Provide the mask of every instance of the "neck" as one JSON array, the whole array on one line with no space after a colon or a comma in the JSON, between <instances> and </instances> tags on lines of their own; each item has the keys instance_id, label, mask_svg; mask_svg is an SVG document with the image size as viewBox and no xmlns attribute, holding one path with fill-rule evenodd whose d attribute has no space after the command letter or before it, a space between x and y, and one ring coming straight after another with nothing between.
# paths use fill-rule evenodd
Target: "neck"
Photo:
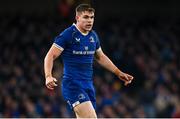
<instances>
[{"instance_id":1,"label":"neck","mask_svg":"<svg viewBox=\"0 0 180 119\"><path fill-rule=\"evenodd\" d=\"M84 35L86 35L90 32L88 31L87 31L81 28L79 24L77 22L75 25L78 30Z\"/></svg>"}]
</instances>

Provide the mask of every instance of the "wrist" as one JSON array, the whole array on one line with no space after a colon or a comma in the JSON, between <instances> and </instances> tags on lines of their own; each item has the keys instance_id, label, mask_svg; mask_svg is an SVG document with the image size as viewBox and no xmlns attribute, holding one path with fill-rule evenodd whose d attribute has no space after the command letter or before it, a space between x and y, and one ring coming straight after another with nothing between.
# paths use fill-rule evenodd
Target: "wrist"
<instances>
[{"instance_id":1,"label":"wrist","mask_svg":"<svg viewBox=\"0 0 180 119\"><path fill-rule=\"evenodd\" d=\"M114 70L114 74L117 76L120 75L121 71L117 68Z\"/></svg>"},{"instance_id":2,"label":"wrist","mask_svg":"<svg viewBox=\"0 0 180 119\"><path fill-rule=\"evenodd\" d=\"M46 76L45 74L45 78L52 77L52 75L51 74L47 74Z\"/></svg>"}]
</instances>

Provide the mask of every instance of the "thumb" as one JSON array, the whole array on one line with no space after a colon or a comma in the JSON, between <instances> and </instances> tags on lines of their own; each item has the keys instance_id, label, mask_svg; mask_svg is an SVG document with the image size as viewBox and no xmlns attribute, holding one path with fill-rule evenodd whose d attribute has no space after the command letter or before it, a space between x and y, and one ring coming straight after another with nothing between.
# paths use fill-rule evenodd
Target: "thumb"
<instances>
[{"instance_id":1,"label":"thumb","mask_svg":"<svg viewBox=\"0 0 180 119\"><path fill-rule=\"evenodd\" d=\"M56 84L57 80L56 78L53 79L54 83L53 81L54 86L57 86L57 82Z\"/></svg>"},{"instance_id":2,"label":"thumb","mask_svg":"<svg viewBox=\"0 0 180 119\"><path fill-rule=\"evenodd\" d=\"M127 86L129 84L127 80L124 85Z\"/></svg>"}]
</instances>

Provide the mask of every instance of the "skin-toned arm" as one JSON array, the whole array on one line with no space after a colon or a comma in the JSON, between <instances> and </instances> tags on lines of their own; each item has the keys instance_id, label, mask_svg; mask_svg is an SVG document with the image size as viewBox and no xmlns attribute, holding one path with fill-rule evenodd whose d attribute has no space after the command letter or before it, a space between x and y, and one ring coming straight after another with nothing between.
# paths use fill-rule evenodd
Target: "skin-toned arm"
<instances>
[{"instance_id":1,"label":"skin-toned arm","mask_svg":"<svg viewBox=\"0 0 180 119\"><path fill-rule=\"evenodd\" d=\"M62 50L57 47L53 44L47 54L44 60L44 71L46 80L46 84L47 88L53 90L55 85L56 87L57 85L58 84L54 83L58 81L52 76L52 72L53 64L54 60L62 53Z\"/></svg>"},{"instance_id":2,"label":"skin-toned arm","mask_svg":"<svg viewBox=\"0 0 180 119\"><path fill-rule=\"evenodd\" d=\"M126 85L130 84L133 79L133 76L132 76L128 74L123 72L117 68L109 58L105 55L101 49L101 48L97 50L95 54L95 58L98 63L105 68L113 73L120 79L125 82L125 86Z\"/></svg>"}]
</instances>

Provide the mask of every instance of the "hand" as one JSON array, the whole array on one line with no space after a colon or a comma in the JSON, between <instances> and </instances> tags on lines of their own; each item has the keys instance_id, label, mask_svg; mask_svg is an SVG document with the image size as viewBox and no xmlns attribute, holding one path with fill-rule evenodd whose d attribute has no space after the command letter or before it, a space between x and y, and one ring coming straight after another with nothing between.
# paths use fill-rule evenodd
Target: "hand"
<instances>
[{"instance_id":1,"label":"hand","mask_svg":"<svg viewBox=\"0 0 180 119\"><path fill-rule=\"evenodd\" d=\"M55 86L57 86L56 82L58 81L54 78L54 77L50 76L46 78L46 86L48 89L53 90Z\"/></svg>"},{"instance_id":2,"label":"hand","mask_svg":"<svg viewBox=\"0 0 180 119\"><path fill-rule=\"evenodd\" d=\"M126 73L121 72L120 74L119 72L118 78L119 78L125 82L124 85L126 86L131 83L134 77Z\"/></svg>"}]
</instances>

